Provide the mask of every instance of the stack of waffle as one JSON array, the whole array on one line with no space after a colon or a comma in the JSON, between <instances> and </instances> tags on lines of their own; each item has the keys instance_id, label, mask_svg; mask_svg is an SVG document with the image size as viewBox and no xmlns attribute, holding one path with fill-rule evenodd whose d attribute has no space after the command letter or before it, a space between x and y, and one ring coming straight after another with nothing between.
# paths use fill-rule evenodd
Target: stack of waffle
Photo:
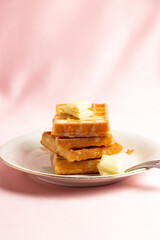
<instances>
[{"instance_id":1,"label":"stack of waffle","mask_svg":"<svg viewBox=\"0 0 160 240\"><path fill-rule=\"evenodd\" d=\"M51 132L44 132L40 143L51 151L51 160L53 165L54 173L57 174L77 174L98 173L97 165L99 162L103 154L111 155L120 153L122 150L122 146L115 141L111 133L108 118L108 114L106 104L92 104L90 110L93 110L93 115L89 117L82 119L77 118L69 114L65 114L65 108L66 104L58 104L56 107L56 114L53 120L53 127Z\"/></svg>"}]
</instances>

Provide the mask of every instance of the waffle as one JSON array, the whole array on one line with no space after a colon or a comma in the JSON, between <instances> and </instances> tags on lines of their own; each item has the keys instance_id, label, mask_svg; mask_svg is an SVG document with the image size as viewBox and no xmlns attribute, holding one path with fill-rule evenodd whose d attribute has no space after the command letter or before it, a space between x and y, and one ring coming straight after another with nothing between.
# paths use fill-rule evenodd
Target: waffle
<instances>
[{"instance_id":1,"label":"waffle","mask_svg":"<svg viewBox=\"0 0 160 240\"><path fill-rule=\"evenodd\" d=\"M49 149L54 152L56 148L68 149L73 148L80 148L94 146L107 146L112 144L115 142L111 133L112 132L107 132L107 136L105 137L101 137L79 138L67 138L55 137L51 135L51 132L44 132L42 135L41 144L48 148Z\"/></svg>"},{"instance_id":2,"label":"waffle","mask_svg":"<svg viewBox=\"0 0 160 240\"><path fill-rule=\"evenodd\" d=\"M54 171L54 173L59 175L60 174L64 175L71 174L81 174L94 173L98 173L97 164L98 162L99 164L100 159L93 159L77 162L69 162L62 157L61 157L56 154L51 154L51 159Z\"/></svg>"},{"instance_id":3,"label":"waffle","mask_svg":"<svg viewBox=\"0 0 160 240\"><path fill-rule=\"evenodd\" d=\"M110 127L108 117L108 113L106 104L92 104L92 107L89 109L93 111L93 116L88 117L82 120L75 117L64 112L64 108L66 104L58 104L56 107L56 114L54 119L53 120L53 126L51 134L55 136L64 137L89 137L102 136L106 136L108 131L110 131Z\"/></svg>"},{"instance_id":4,"label":"waffle","mask_svg":"<svg viewBox=\"0 0 160 240\"><path fill-rule=\"evenodd\" d=\"M64 158L69 162L80 161L88 159L100 158L103 154L111 155L120 153L122 151L122 147L119 143L115 143L111 145L108 146L92 147L79 148L65 149L62 148L57 146L56 141L57 140L48 133L44 133L42 136L42 140L41 141L42 145L49 149L52 152L56 153Z\"/></svg>"},{"instance_id":5,"label":"waffle","mask_svg":"<svg viewBox=\"0 0 160 240\"><path fill-rule=\"evenodd\" d=\"M101 158L103 154L110 155L117 154L121 152L122 151L122 147L119 143L115 143L109 146L93 147L92 147L76 149L68 149L56 148L56 153L64 158L68 161L70 162L86 160L86 159L90 159Z\"/></svg>"}]
</instances>

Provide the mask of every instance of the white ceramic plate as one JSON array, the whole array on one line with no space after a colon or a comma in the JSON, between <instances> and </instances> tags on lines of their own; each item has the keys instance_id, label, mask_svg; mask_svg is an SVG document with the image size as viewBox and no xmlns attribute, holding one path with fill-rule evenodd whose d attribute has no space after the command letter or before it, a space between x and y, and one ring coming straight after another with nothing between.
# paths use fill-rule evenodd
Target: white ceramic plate
<instances>
[{"instance_id":1,"label":"white ceramic plate","mask_svg":"<svg viewBox=\"0 0 160 240\"><path fill-rule=\"evenodd\" d=\"M110 184L116 182L121 181L134 174L138 174L146 170L144 169L130 172L118 175L103 176L95 175L58 175L54 174L51 164L50 157L50 152L42 150L42 146L40 143L42 132L36 132L19 137L15 139L11 140L2 146L0 150L0 156L3 162L12 167L16 169L21 171L26 172L39 179L45 182L63 186L82 187L94 186ZM153 141L144 137L129 133L122 132L118 131L113 131L113 133L115 140L123 145L124 149L122 155L125 160L125 168L128 168L139 163L149 160L155 160L159 150L160 145ZM134 149L134 153L130 155L126 154L126 149Z\"/></svg>"}]
</instances>

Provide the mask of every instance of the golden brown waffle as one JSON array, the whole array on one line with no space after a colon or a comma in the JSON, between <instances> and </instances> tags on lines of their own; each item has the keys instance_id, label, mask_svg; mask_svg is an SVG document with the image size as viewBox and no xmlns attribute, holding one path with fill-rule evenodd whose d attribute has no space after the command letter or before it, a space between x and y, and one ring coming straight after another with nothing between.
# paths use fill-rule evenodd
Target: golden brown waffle
<instances>
[{"instance_id":1,"label":"golden brown waffle","mask_svg":"<svg viewBox=\"0 0 160 240\"><path fill-rule=\"evenodd\" d=\"M51 154L51 159L54 171L54 173L59 175L60 174L64 175L71 174L83 174L94 173L98 173L97 164L98 162L99 164L100 159L93 159L77 162L69 162L62 157L61 157L56 154Z\"/></svg>"},{"instance_id":2,"label":"golden brown waffle","mask_svg":"<svg viewBox=\"0 0 160 240\"><path fill-rule=\"evenodd\" d=\"M41 144L52 152L55 152L56 148L56 138L51 135L50 132L44 132L42 135L41 141L40 142Z\"/></svg>"},{"instance_id":3,"label":"golden brown waffle","mask_svg":"<svg viewBox=\"0 0 160 240\"><path fill-rule=\"evenodd\" d=\"M86 160L87 159L101 158L103 154L110 155L117 154L121 152L123 148L122 147L119 143L115 143L111 145L106 147L103 146L99 147L92 147L77 149L68 149L68 150L60 148L56 148L56 153L64 158L68 161L70 162Z\"/></svg>"},{"instance_id":4,"label":"golden brown waffle","mask_svg":"<svg viewBox=\"0 0 160 240\"><path fill-rule=\"evenodd\" d=\"M42 138L41 143L52 152L56 152L56 153L64 158L68 161L71 162L76 161L80 161L88 159L100 158L103 154L111 155L120 153L121 152L123 148L119 143L115 143L109 146L91 147L81 148L65 149L58 147L57 147L55 138L53 137L49 137L52 136L47 133L46 135L45 132L42 136Z\"/></svg>"},{"instance_id":5,"label":"golden brown waffle","mask_svg":"<svg viewBox=\"0 0 160 240\"><path fill-rule=\"evenodd\" d=\"M56 148L68 149L73 148L80 148L94 146L107 146L112 144L115 143L115 142L111 133L112 132L107 132L107 136L105 137L101 137L79 138L67 138L55 137L51 135L51 132L44 132L42 135L41 144L43 145L49 149L54 152Z\"/></svg>"},{"instance_id":6,"label":"golden brown waffle","mask_svg":"<svg viewBox=\"0 0 160 240\"><path fill-rule=\"evenodd\" d=\"M55 136L66 137L89 137L102 136L106 136L108 131L110 131L110 127L108 117L108 113L106 104L92 104L92 107L89 109L93 111L93 116L88 117L82 120L71 115L67 114L64 112L64 108L66 104L58 104L56 107L56 114L54 119L53 120L53 127L52 132L51 134Z\"/></svg>"}]
</instances>

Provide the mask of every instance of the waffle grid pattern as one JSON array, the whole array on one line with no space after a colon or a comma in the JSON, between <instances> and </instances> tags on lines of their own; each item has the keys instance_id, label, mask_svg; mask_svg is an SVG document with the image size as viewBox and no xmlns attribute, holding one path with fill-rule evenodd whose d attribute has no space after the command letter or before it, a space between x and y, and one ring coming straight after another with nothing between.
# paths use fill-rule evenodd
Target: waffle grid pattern
<instances>
[{"instance_id":1,"label":"waffle grid pattern","mask_svg":"<svg viewBox=\"0 0 160 240\"><path fill-rule=\"evenodd\" d=\"M92 104L91 110L93 110L93 116L92 116L82 119L77 118L71 115L65 113L64 110L65 104L58 104L56 107L56 113L55 117L53 121L52 135L60 137L87 137L106 136L108 131L110 131L110 127L108 119L107 108L106 104Z\"/></svg>"}]
</instances>

